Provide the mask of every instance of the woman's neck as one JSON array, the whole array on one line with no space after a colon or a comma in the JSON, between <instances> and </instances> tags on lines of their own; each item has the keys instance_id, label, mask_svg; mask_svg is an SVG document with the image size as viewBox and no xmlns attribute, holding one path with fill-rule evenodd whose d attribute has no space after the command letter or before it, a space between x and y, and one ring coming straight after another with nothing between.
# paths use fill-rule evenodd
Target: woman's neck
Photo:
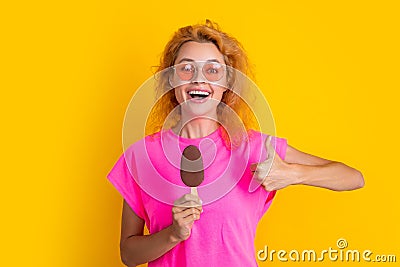
<instances>
[{"instance_id":1,"label":"woman's neck","mask_svg":"<svg viewBox=\"0 0 400 267\"><path fill-rule=\"evenodd\" d=\"M192 120L183 125L182 126L182 122L179 122L173 129L174 132L182 137L187 138L199 138L204 137L209 135L218 129L219 125L216 121L211 119L205 118L197 118L199 119Z\"/></svg>"}]
</instances>

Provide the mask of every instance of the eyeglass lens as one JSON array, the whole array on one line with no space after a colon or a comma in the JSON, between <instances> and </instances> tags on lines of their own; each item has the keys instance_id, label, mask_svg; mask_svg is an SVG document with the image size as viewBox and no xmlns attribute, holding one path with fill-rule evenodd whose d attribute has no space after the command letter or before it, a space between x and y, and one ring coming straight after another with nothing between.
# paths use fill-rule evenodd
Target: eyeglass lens
<instances>
[{"instance_id":1,"label":"eyeglass lens","mask_svg":"<svg viewBox=\"0 0 400 267\"><path fill-rule=\"evenodd\" d=\"M209 81L213 82L218 81L223 77L224 73L224 69L222 65L218 63L211 62L209 63L205 63L202 68L202 72L205 78ZM179 78L184 81L190 81L194 78L197 73L197 65L191 62L189 63L182 63L175 66L175 70Z\"/></svg>"}]
</instances>

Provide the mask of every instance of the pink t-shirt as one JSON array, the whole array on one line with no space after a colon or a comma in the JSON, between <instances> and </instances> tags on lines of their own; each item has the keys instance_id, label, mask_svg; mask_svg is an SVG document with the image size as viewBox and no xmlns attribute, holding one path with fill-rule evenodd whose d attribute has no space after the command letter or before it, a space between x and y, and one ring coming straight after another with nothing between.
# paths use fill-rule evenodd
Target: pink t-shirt
<instances>
[{"instance_id":1,"label":"pink t-shirt","mask_svg":"<svg viewBox=\"0 0 400 267\"><path fill-rule=\"evenodd\" d=\"M181 153L186 146L191 145L197 146L202 154L204 166L204 181L198 188L198 193L203 202L203 212L200 219L194 223L190 237L177 245L161 257L149 263L149 267L160 266L164 267L177 266L257 266L255 255L254 241L257 224L269 207L276 192L269 192L260 186L255 186L249 166L253 163L264 161L267 155L264 144L267 135L254 131L250 131L248 141L243 141L237 149L227 149L221 137L221 128L208 136L202 138L190 139L179 137L170 130L161 132L143 139L130 146L120 158L108 175L109 179L137 215L145 221L150 233L156 233L172 224L172 211L173 201L190 192L190 188L184 185L180 177L180 168ZM274 137L273 143L279 156L284 159L287 146L286 139Z\"/></svg>"}]
</instances>

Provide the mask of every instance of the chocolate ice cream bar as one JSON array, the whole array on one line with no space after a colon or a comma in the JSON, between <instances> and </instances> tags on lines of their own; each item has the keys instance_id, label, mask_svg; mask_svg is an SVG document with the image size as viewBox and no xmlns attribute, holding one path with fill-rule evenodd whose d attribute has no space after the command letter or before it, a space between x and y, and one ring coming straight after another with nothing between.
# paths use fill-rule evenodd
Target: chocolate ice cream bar
<instances>
[{"instance_id":1,"label":"chocolate ice cream bar","mask_svg":"<svg viewBox=\"0 0 400 267\"><path fill-rule=\"evenodd\" d=\"M192 145L188 145L183 151L181 159L181 168L180 172L181 178L184 184L191 187L191 193L197 195L197 191L196 187L202 183L204 179L204 168L201 153L197 147Z\"/></svg>"}]
</instances>

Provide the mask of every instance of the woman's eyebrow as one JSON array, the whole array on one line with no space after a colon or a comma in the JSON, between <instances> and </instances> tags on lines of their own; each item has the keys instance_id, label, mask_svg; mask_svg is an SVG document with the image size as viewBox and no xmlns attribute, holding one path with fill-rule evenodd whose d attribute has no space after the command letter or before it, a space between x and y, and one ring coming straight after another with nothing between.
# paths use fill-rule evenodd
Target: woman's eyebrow
<instances>
[{"instance_id":1,"label":"woman's eyebrow","mask_svg":"<svg viewBox=\"0 0 400 267\"><path fill-rule=\"evenodd\" d=\"M188 58L182 58L178 63L177 61L178 64L184 61L194 62L195 60Z\"/></svg>"},{"instance_id":2,"label":"woman's eyebrow","mask_svg":"<svg viewBox=\"0 0 400 267\"><path fill-rule=\"evenodd\" d=\"M219 63L221 62L217 59L208 59L207 62L214 62Z\"/></svg>"},{"instance_id":3,"label":"woman's eyebrow","mask_svg":"<svg viewBox=\"0 0 400 267\"><path fill-rule=\"evenodd\" d=\"M178 64L184 62L182 61L194 62L196 61L190 58L183 58L176 63ZM204 62L214 62L219 63L221 62L217 59L209 59Z\"/></svg>"}]
</instances>

